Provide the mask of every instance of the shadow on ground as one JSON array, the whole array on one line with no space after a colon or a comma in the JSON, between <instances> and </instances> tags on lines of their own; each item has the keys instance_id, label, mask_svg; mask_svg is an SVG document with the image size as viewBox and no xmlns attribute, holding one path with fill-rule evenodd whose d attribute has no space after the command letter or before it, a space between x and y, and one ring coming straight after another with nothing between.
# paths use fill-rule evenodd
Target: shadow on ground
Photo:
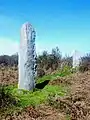
<instances>
[{"instance_id":1,"label":"shadow on ground","mask_svg":"<svg viewBox=\"0 0 90 120\"><path fill-rule=\"evenodd\" d=\"M36 87L35 88L39 89L43 89L49 82L51 80L47 80L41 83L36 84Z\"/></svg>"}]
</instances>

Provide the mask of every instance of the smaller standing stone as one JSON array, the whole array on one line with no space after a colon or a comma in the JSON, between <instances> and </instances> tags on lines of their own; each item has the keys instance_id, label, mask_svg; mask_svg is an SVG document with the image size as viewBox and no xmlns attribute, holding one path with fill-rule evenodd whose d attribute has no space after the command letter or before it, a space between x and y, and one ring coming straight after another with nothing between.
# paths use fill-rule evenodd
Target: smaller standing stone
<instances>
[{"instance_id":1,"label":"smaller standing stone","mask_svg":"<svg viewBox=\"0 0 90 120\"><path fill-rule=\"evenodd\" d=\"M74 54L73 55L73 68L79 67L80 60L81 56L80 52L79 52L75 50Z\"/></svg>"}]
</instances>

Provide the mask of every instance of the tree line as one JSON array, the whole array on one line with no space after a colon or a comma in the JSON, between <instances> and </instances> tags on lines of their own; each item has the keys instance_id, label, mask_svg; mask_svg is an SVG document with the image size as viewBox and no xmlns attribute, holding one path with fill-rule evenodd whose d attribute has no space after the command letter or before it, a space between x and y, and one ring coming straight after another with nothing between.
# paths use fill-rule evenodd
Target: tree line
<instances>
[{"instance_id":1,"label":"tree line","mask_svg":"<svg viewBox=\"0 0 90 120\"><path fill-rule=\"evenodd\" d=\"M54 48L53 48L51 52L51 53L46 52L48 51L43 51L43 53L37 56L36 60L37 64L37 67L38 75L42 76L43 75L47 73L50 73L58 69L60 69L64 67L65 66L67 66L72 67L73 65L73 58L72 56L68 56L62 57L62 53L60 51L58 47ZM15 54L10 56L8 55L1 55L0 58L0 65L9 66L16 66L17 68L18 64L18 53ZM80 65L78 66L80 66L79 70L82 71L86 71L90 69L90 54L87 54L87 55L81 58Z\"/></svg>"}]
</instances>

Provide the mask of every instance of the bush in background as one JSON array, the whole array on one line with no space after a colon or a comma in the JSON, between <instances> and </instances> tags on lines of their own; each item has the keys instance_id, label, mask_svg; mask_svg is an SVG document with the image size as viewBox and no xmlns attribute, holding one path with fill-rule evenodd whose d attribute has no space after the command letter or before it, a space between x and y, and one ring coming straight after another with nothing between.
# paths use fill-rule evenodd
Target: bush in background
<instances>
[{"instance_id":1,"label":"bush in background","mask_svg":"<svg viewBox=\"0 0 90 120\"><path fill-rule=\"evenodd\" d=\"M62 58L61 67L62 68L65 66L73 67L73 57L71 55L71 57L66 55L66 56Z\"/></svg>"},{"instance_id":2,"label":"bush in background","mask_svg":"<svg viewBox=\"0 0 90 120\"><path fill-rule=\"evenodd\" d=\"M43 51L43 53L37 57L37 70L43 70L46 74L48 70L49 73L52 73L55 69L56 71L58 67L59 68L61 66L61 62L62 56L60 51L58 47L55 48L51 50L53 51L50 53L46 52L48 51Z\"/></svg>"},{"instance_id":3,"label":"bush in background","mask_svg":"<svg viewBox=\"0 0 90 120\"><path fill-rule=\"evenodd\" d=\"M87 56L81 57L81 58L79 66L79 70L80 72L84 72L90 70L90 54L85 55Z\"/></svg>"},{"instance_id":4,"label":"bush in background","mask_svg":"<svg viewBox=\"0 0 90 120\"><path fill-rule=\"evenodd\" d=\"M43 77L45 75L45 71L42 69L37 69L37 77Z\"/></svg>"},{"instance_id":5,"label":"bush in background","mask_svg":"<svg viewBox=\"0 0 90 120\"><path fill-rule=\"evenodd\" d=\"M58 47L54 48L53 48L51 52L51 53L46 52L48 51L43 51L43 53L37 56L36 63L37 61L37 77L41 77L45 75L50 74L55 71L59 69L61 69L65 66L69 66L72 67L72 57L66 56L67 57L62 57L62 55ZM0 65L1 67L5 66L9 66L10 67L15 66L16 71L18 67L18 55L17 53L15 54L10 56L6 55L4 55L0 56Z\"/></svg>"}]
</instances>

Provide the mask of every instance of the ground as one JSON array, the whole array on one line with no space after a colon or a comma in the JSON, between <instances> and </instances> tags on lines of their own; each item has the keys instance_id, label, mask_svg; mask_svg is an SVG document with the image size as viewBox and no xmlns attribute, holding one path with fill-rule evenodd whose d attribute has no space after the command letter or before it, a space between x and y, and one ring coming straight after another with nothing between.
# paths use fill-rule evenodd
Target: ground
<instances>
[{"instance_id":1,"label":"ground","mask_svg":"<svg viewBox=\"0 0 90 120\"><path fill-rule=\"evenodd\" d=\"M8 110L5 111L4 110L2 115L2 109L0 113L1 117L0 120L90 120L90 77L90 73L89 71L84 73L78 73L63 75L61 75L61 73L54 74L52 75L42 77L44 78L39 79L37 83L37 87L34 91L30 92L23 91L22 93L18 93L17 91L17 87L18 73L17 69L13 68L14 69L8 69L8 67L6 71L6 69L1 70L0 73L0 83L3 84L8 84L10 92L16 97L20 100L19 110L16 110L17 107L14 110L12 106L11 108L12 109L12 113L7 113ZM20 110L20 107L21 108L23 109ZM10 109L9 107L9 110L11 112ZM13 114L13 109L14 111L14 113Z\"/></svg>"}]
</instances>

